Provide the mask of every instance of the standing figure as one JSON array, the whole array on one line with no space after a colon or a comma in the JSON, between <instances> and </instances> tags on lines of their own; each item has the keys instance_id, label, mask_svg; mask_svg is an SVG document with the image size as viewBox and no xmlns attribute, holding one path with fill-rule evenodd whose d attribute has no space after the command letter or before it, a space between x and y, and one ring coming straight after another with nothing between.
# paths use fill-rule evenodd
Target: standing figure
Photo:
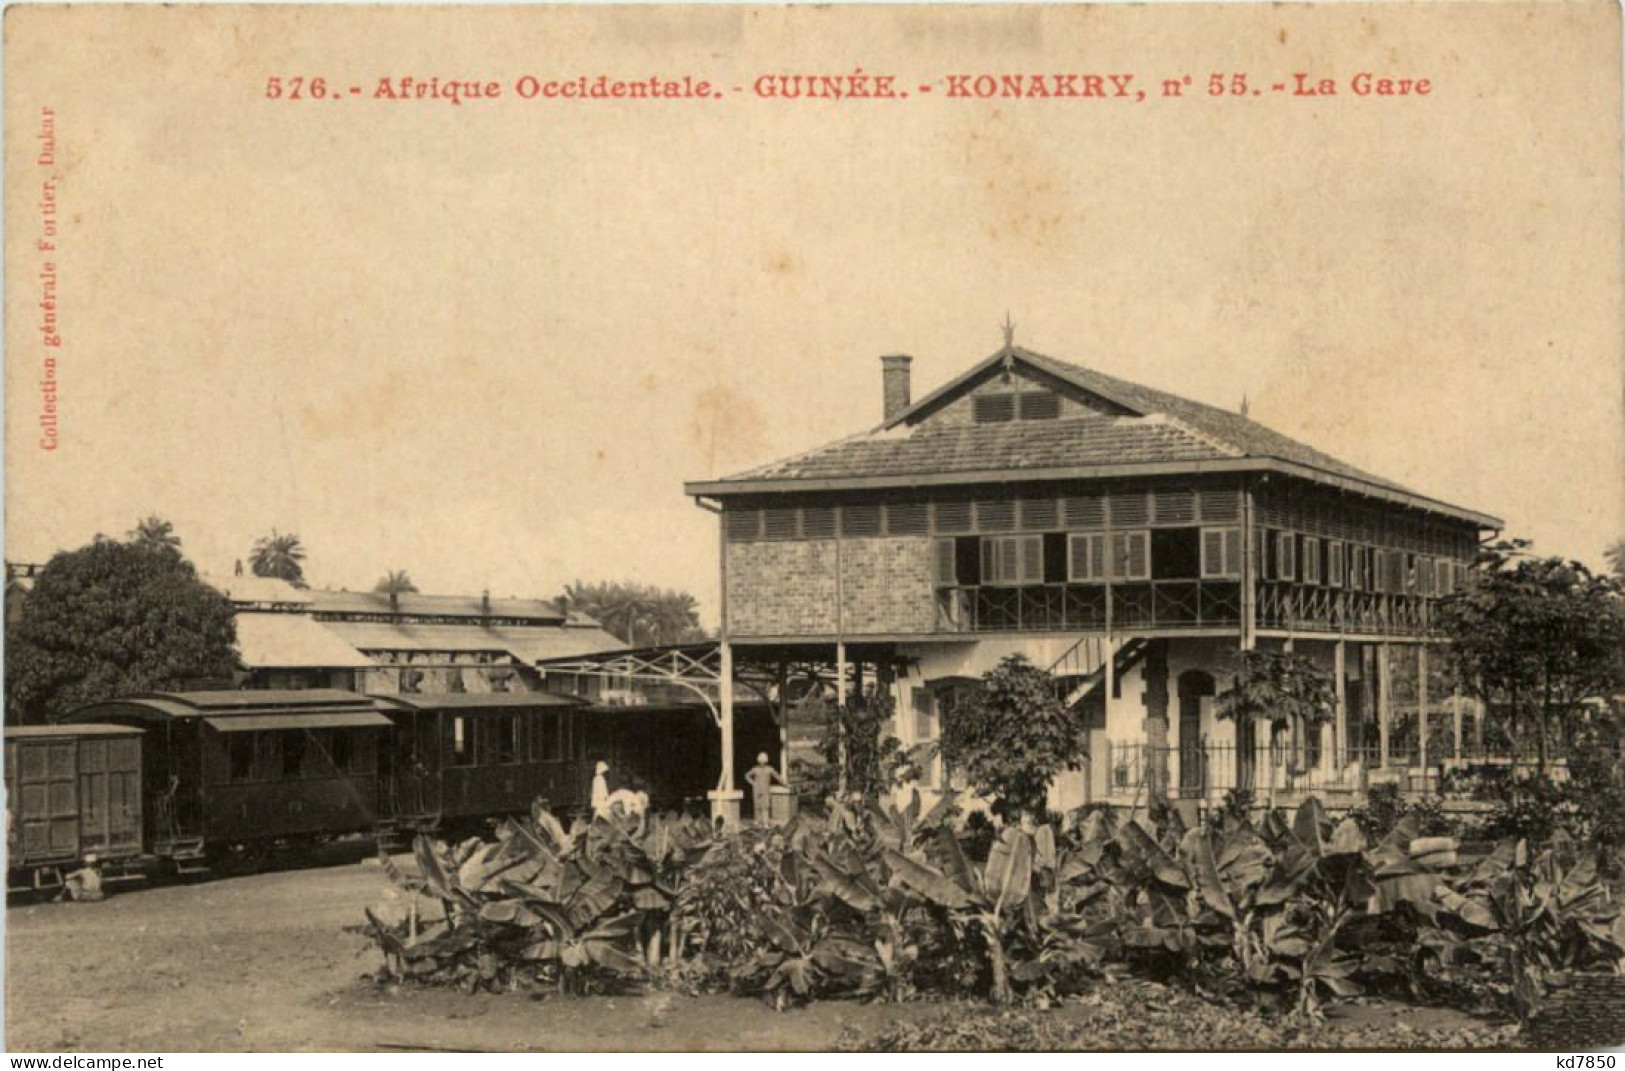
<instances>
[{"instance_id":1,"label":"standing figure","mask_svg":"<svg viewBox=\"0 0 1625 1071\"><path fill-rule=\"evenodd\" d=\"M608 800L610 794L606 776L609 770L609 765L601 760L597 762L591 788L590 803L592 811L596 815L607 813Z\"/></svg>"},{"instance_id":2,"label":"standing figure","mask_svg":"<svg viewBox=\"0 0 1625 1071\"><path fill-rule=\"evenodd\" d=\"M768 825L770 817L770 789L775 782L788 787L788 784L775 768L769 764L767 753L759 753L756 764L746 775L746 780L751 786L753 798L753 819L759 825Z\"/></svg>"}]
</instances>

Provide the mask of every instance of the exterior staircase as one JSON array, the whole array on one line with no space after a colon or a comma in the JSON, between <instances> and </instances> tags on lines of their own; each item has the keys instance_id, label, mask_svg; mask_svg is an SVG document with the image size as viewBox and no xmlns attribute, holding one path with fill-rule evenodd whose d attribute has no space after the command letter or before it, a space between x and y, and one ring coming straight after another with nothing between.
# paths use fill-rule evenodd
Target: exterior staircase
<instances>
[{"instance_id":1,"label":"exterior staircase","mask_svg":"<svg viewBox=\"0 0 1625 1071\"><path fill-rule=\"evenodd\" d=\"M1108 643L1102 635L1090 635L1081 638L1049 667L1049 672L1057 679L1063 701L1069 708L1076 708L1105 683L1105 653ZM1137 665L1144 657L1150 641L1143 637L1132 637L1119 644L1113 659L1114 676L1119 678Z\"/></svg>"}]
</instances>

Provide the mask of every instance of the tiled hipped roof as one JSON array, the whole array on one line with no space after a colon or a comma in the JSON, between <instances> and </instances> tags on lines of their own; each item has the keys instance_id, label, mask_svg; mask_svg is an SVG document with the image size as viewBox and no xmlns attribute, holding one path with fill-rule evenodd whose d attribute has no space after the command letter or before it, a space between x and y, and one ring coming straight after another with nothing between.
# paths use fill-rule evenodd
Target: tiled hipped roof
<instances>
[{"instance_id":1,"label":"tiled hipped roof","mask_svg":"<svg viewBox=\"0 0 1625 1071\"><path fill-rule=\"evenodd\" d=\"M1398 491L1407 489L1370 474L1237 414L1014 347L1008 352L1012 361L1108 400L1137 415L1093 415L985 424L937 423L921 418L954 391L966 387L999 364L1005 353L994 355L879 428L718 481L723 484L778 480L922 476L935 474L1009 472L1067 467L1195 462L1219 459L1275 458Z\"/></svg>"}]
</instances>

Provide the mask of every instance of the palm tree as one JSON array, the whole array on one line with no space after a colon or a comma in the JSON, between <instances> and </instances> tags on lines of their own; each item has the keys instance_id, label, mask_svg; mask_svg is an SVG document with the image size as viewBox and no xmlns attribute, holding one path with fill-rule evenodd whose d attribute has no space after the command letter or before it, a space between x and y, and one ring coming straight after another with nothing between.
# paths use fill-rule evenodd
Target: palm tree
<instances>
[{"instance_id":1,"label":"palm tree","mask_svg":"<svg viewBox=\"0 0 1625 1071\"><path fill-rule=\"evenodd\" d=\"M282 534L273 528L271 534L256 541L251 554L251 569L254 575L282 579L297 587L306 587L302 564L306 554L298 535L293 533Z\"/></svg>"},{"instance_id":2,"label":"palm tree","mask_svg":"<svg viewBox=\"0 0 1625 1071\"><path fill-rule=\"evenodd\" d=\"M378 581L374 588L375 593L388 594L392 616L399 616L399 595L406 593L416 593L420 590L411 579L406 570L390 570Z\"/></svg>"},{"instance_id":3,"label":"palm tree","mask_svg":"<svg viewBox=\"0 0 1625 1071\"><path fill-rule=\"evenodd\" d=\"M179 551L181 540L174 532L172 523L155 515L150 515L137 522L136 526L126 534L131 543L147 547Z\"/></svg>"},{"instance_id":4,"label":"palm tree","mask_svg":"<svg viewBox=\"0 0 1625 1071\"><path fill-rule=\"evenodd\" d=\"M1625 577L1625 538L1614 541L1605 552L1605 558L1611 571L1618 576Z\"/></svg>"}]
</instances>

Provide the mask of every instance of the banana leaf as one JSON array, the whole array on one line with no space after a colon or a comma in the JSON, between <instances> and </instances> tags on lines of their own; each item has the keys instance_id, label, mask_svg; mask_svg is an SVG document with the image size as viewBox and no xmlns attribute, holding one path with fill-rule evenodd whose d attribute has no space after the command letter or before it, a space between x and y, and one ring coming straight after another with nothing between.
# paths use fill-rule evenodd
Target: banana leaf
<instances>
[{"instance_id":1,"label":"banana leaf","mask_svg":"<svg viewBox=\"0 0 1625 1071\"><path fill-rule=\"evenodd\" d=\"M994 843L989 853L984 873L983 884L984 895L991 901L995 914L1026 899L1031 888L1033 851L1031 836L1024 831L1013 827L1005 829L1002 837Z\"/></svg>"},{"instance_id":2,"label":"banana leaf","mask_svg":"<svg viewBox=\"0 0 1625 1071\"><path fill-rule=\"evenodd\" d=\"M910 858L890 848L884 848L882 854L894 877L916 893L933 903L952 909L964 909L972 904L972 895L968 890L939 870Z\"/></svg>"}]
</instances>

